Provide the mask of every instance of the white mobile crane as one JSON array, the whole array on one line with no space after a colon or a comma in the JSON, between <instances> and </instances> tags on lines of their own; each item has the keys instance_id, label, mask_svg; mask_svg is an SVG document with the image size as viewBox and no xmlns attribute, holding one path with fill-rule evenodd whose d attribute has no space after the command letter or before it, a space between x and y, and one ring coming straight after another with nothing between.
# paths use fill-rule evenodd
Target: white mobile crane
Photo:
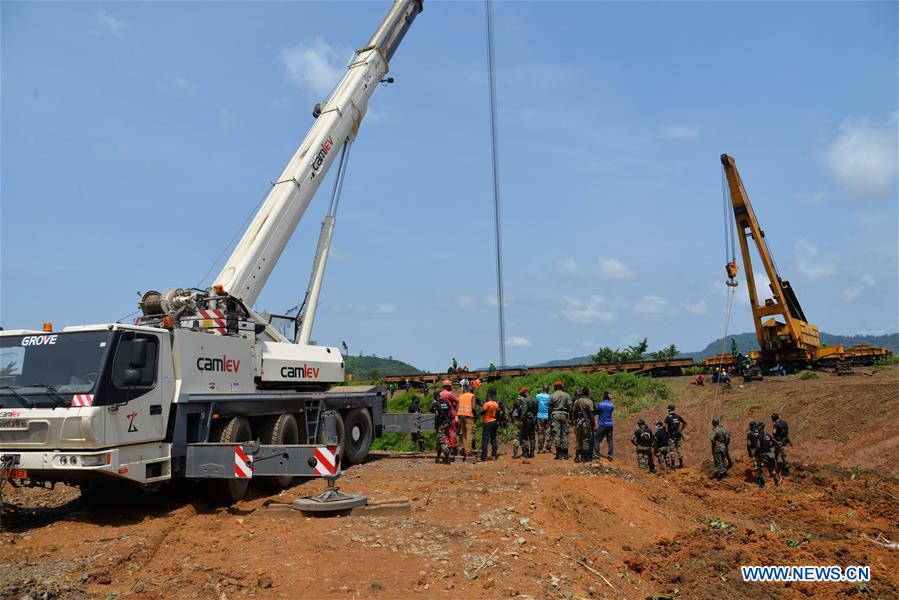
<instances>
[{"instance_id":1,"label":"white mobile crane","mask_svg":"<svg viewBox=\"0 0 899 600\"><path fill-rule=\"evenodd\" d=\"M315 123L284 170L212 286L208 289L174 288L144 294L140 302L141 316L131 325L117 323L66 327L61 329L0 331L0 475L12 482L37 484L65 482L96 490L117 479L152 487L173 478L209 479L211 492L226 502L241 499L252 476L275 488L288 486L295 476L335 476L342 459L354 464L365 459L374 434L403 428L403 419L385 420L386 401L380 388L328 388L344 379L344 360L338 348L310 345L309 341L334 225L334 216L348 148L356 136L372 93L385 80L390 60L422 6L422 0L397 0L366 46L356 51L330 98L314 107ZM337 155L342 155L329 212L323 224L304 307L289 334L252 308L288 241ZM339 431L338 439L323 434L328 428Z\"/></svg>"}]
</instances>

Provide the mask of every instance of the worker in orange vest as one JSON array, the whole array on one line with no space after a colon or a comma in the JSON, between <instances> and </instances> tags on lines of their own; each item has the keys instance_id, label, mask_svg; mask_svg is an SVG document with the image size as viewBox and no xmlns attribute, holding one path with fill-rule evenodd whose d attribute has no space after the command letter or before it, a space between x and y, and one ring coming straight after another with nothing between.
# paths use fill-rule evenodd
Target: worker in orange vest
<instances>
[{"instance_id":1,"label":"worker in orange vest","mask_svg":"<svg viewBox=\"0 0 899 600\"><path fill-rule=\"evenodd\" d=\"M459 432L458 446L463 457L467 456L469 447L474 448L474 423L476 399L474 393L470 391L464 391L458 398L457 416L459 424L458 428Z\"/></svg>"}]
</instances>

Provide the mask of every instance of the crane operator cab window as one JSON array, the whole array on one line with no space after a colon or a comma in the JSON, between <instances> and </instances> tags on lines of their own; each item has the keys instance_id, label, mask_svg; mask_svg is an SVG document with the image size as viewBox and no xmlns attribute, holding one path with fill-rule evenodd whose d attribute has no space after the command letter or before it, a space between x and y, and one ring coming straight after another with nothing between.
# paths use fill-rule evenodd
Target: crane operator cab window
<instances>
[{"instance_id":1,"label":"crane operator cab window","mask_svg":"<svg viewBox=\"0 0 899 600\"><path fill-rule=\"evenodd\" d=\"M113 362L112 377L113 386L118 390L128 391L133 390L147 390L155 388L158 358L158 340L155 336L130 332L125 332L119 342ZM129 394L132 398L135 394Z\"/></svg>"}]
</instances>

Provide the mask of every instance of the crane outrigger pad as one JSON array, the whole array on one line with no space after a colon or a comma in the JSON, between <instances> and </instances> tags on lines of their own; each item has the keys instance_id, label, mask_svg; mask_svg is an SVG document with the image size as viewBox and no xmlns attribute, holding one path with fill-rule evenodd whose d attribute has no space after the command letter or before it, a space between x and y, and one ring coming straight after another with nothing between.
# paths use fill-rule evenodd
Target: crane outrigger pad
<instances>
[{"instance_id":1,"label":"crane outrigger pad","mask_svg":"<svg viewBox=\"0 0 899 600\"><path fill-rule=\"evenodd\" d=\"M339 513L368 505L368 497L360 494L345 494L335 485L334 480L329 478L327 489L319 495L301 498L294 501L292 505L294 509L304 512L315 513L323 517L328 513Z\"/></svg>"}]
</instances>

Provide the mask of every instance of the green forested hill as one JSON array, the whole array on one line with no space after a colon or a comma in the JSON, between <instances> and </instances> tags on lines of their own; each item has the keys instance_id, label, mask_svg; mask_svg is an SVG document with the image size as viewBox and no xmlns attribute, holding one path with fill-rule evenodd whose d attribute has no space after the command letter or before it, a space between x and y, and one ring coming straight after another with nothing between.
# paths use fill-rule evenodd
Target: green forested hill
<instances>
[{"instance_id":1,"label":"green forested hill","mask_svg":"<svg viewBox=\"0 0 899 600\"><path fill-rule=\"evenodd\" d=\"M416 374L422 371L402 361L396 360L391 357L384 358L372 355L368 356L346 356L346 372L353 375L355 379L377 379L384 376L395 375Z\"/></svg>"}]
</instances>

